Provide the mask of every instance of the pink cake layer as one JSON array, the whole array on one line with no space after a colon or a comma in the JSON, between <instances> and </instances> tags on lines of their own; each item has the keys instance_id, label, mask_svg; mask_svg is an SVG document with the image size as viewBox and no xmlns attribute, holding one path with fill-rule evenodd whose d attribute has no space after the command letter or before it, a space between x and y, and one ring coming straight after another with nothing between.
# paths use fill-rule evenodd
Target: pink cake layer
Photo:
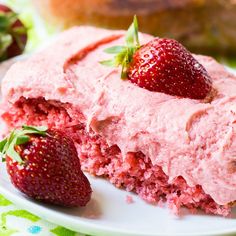
<instances>
[{"instance_id":1,"label":"pink cake layer","mask_svg":"<svg viewBox=\"0 0 236 236\"><path fill-rule=\"evenodd\" d=\"M64 129L73 136L80 154L83 169L95 175L105 176L118 187L124 187L128 190L137 192L141 197L150 202L157 202L161 200L167 200L171 206L177 209L182 205L192 208L201 208L208 212L225 215L229 213L231 203L236 200L236 105L236 79L220 65L210 58L201 56L195 56L207 69L213 80L213 86L216 93L211 102L181 98L142 89L131 83L120 79L120 69L109 68L101 65L99 61L107 59L111 56L104 53L104 48L124 43L123 31L112 31L89 27L78 27L63 33L55 44L26 61L17 63L9 70L2 83L3 104L2 102L3 118L9 127L18 126L23 123L32 124L46 124ZM142 42L150 41L151 36L141 34Z\"/></svg>"},{"instance_id":2,"label":"pink cake layer","mask_svg":"<svg viewBox=\"0 0 236 236\"><path fill-rule=\"evenodd\" d=\"M63 104L53 101L46 101L44 98L30 99L21 98L17 103L2 116L9 127L17 127L24 123L35 125L45 125L62 129L75 141L83 170L93 175L108 178L112 184L119 188L124 188L128 191L136 192L142 198L149 203L154 204L165 202L167 201L168 205L175 213L179 213L180 207L184 206L194 211L199 208L206 212L226 216L230 213L230 206L222 206L216 203L207 193L206 195L199 184L191 188L181 176L177 177L169 183L169 177L165 174L160 166L152 164L150 158L139 152L130 152L122 157L121 151L117 145L108 145L105 139L91 130L86 130L85 124L79 121L83 118L79 111L71 107L71 104Z\"/></svg>"}]
</instances>

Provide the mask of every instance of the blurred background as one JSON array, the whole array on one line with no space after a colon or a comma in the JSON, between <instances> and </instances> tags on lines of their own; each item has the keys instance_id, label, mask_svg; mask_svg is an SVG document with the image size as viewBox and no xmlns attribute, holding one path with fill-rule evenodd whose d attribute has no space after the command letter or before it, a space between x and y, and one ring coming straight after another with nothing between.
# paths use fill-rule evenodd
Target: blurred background
<instances>
[{"instance_id":1,"label":"blurred background","mask_svg":"<svg viewBox=\"0 0 236 236\"><path fill-rule=\"evenodd\" d=\"M227 63L232 66L236 66L236 0L4 0L0 1L11 7L14 11L18 12L21 20L26 26L28 33L28 39L25 51L31 51L47 40L51 36L63 30L74 25L86 24L115 29L127 29L135 13L138 17L141 31L146 32L161 37L167 37L174 38L182 43L192 52L213 56L222 62Z\"/></svg>"}]
</instances>

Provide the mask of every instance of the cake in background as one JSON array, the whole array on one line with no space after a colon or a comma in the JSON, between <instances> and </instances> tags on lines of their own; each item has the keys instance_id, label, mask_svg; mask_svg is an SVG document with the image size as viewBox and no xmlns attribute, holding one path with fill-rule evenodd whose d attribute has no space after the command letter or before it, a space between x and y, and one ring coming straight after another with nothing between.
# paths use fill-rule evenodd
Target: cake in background
<instances>
[{"instance_id":1,"label":"cake in background","mask_svg":"<svg viewBox=\"0 0 236 236\"><path fill-rule=\"evenodd\" d=\"M180 0L128 0L124 1L114 0L66 0L62 1L58 0L43 0L39 1L35 0L33 1L47 21L67 28L73 25L87 24L109 28L126 29L131 21L134 14L138 15L141 31L162 37L169 37L177 39L193 52L206 54L216 56L223 56L232 57L236 52L236 47L235 43L236 37L236 1L228 0Z\"/></svg>"}]
</instances>

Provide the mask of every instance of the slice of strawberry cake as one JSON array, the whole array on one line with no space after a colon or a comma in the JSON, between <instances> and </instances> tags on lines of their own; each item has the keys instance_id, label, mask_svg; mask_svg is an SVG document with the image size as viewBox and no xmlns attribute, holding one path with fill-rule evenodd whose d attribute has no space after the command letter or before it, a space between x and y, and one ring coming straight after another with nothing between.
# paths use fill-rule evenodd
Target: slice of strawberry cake
<instances>
[{"instance_id":1,"label":"slice of strawberry cake","mask_svg":"<svg viewBox=\"0 0 236 236\"><path fill-rule=\"evenodd\" d=\"M82 168L93 175L105 177L116 186L136 193L149 203L167 202L170 207L177 211L182 205L191 209L201 208L208 213L228 215L236 198L236 77L226 71L224 67L209 57L192 55L182 46L174 40L155 39L151 36L139 33L139 40L135 30L131 27L126 35L124 31L114 31L90 27L75 27L61 34L56 42L48 48L24 61L14 64L8 72L2 82L2 117L8 129L26 124L31 125L46 125L51 128L63 129L74 141L80 157Z\"/></svg>"}]
</instances>

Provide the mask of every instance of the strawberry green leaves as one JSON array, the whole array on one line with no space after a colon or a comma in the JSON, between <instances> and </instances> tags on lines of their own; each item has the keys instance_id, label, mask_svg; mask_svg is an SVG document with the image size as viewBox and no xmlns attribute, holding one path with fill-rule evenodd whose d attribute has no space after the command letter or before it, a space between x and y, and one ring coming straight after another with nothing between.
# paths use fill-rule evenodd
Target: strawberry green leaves
<instances>
[{"instance_id":1,"label":"strawberry green leaves","mask_svg":"<svg viewBox=\"0 0 236 236\"><path fill-rule=\"evenodd\" d=\"M138 35L138 21L136 16L134 16L133 22L128 29L126 35L126 43L128 47L137 47L135 46L139 47L140 45Z\"/></svg>"},{"instance_id":2,"label":"strawberry green leaves","mask_svg":"<svg viewBox=\"0 0 236 236\"><path fill-rule=\"evenodd\" d=\"M31 132L32 134L32 131L38 133L36 134L46 135L46 132L48 128L45 126L36 126L38 127L34 126L29 126L23 125L22 127L24 131Z\"/></svg>"},{"instance_id":3,"label":"strawberry green leaves","mask_svg":"<svg viewBox=\"0 0 236 236\"><path fill-rule=\"evenodd\" d=\"M108 48L104 50L106 53L111 54L115 54L119 53L127 48L124 46L114 46L109 48Z\"/></svg>"},{"instance_id":4,"label":"strawberry green leaves","mask_svg":"<svg viewBox=\"0 0 236 236\"><path fill-rule=\"evenodd\" d=\"M19 145L24 144L30 141L30 139L29 135L31 134L35 134L39 135L44 136L46 135L47 127L43 126L36 127L34 126L29 126L23 125L21 130L13 130L9 136L8 136L0 142L0 154L2 158L3 161L5 161L5 159L6 155L11 157L12 158L16 161L20 163L22 163L23 162L19 154L16 152L15 147L15 146Z\"/></svg>"},{"instance_id":5,"label":"strawberry green leaves","mask_svg":"<svg viewBox=\"0 0 236 236\"><path fill-rule=\"evenodd\" d=\"M117 67L121 66L122 67L121 76L122 80L127 78L127 70L132 60L133 56L134 53L140 48L140 44L138 36L138 23L137 18L135 15L132 23L127 31L125 38L126 45L124 46L115 46L105 49L104 51L109 54L114 54L114 57L111 59L99 62L103 65L113 67Z\"/></svg>"}]
</instances>

